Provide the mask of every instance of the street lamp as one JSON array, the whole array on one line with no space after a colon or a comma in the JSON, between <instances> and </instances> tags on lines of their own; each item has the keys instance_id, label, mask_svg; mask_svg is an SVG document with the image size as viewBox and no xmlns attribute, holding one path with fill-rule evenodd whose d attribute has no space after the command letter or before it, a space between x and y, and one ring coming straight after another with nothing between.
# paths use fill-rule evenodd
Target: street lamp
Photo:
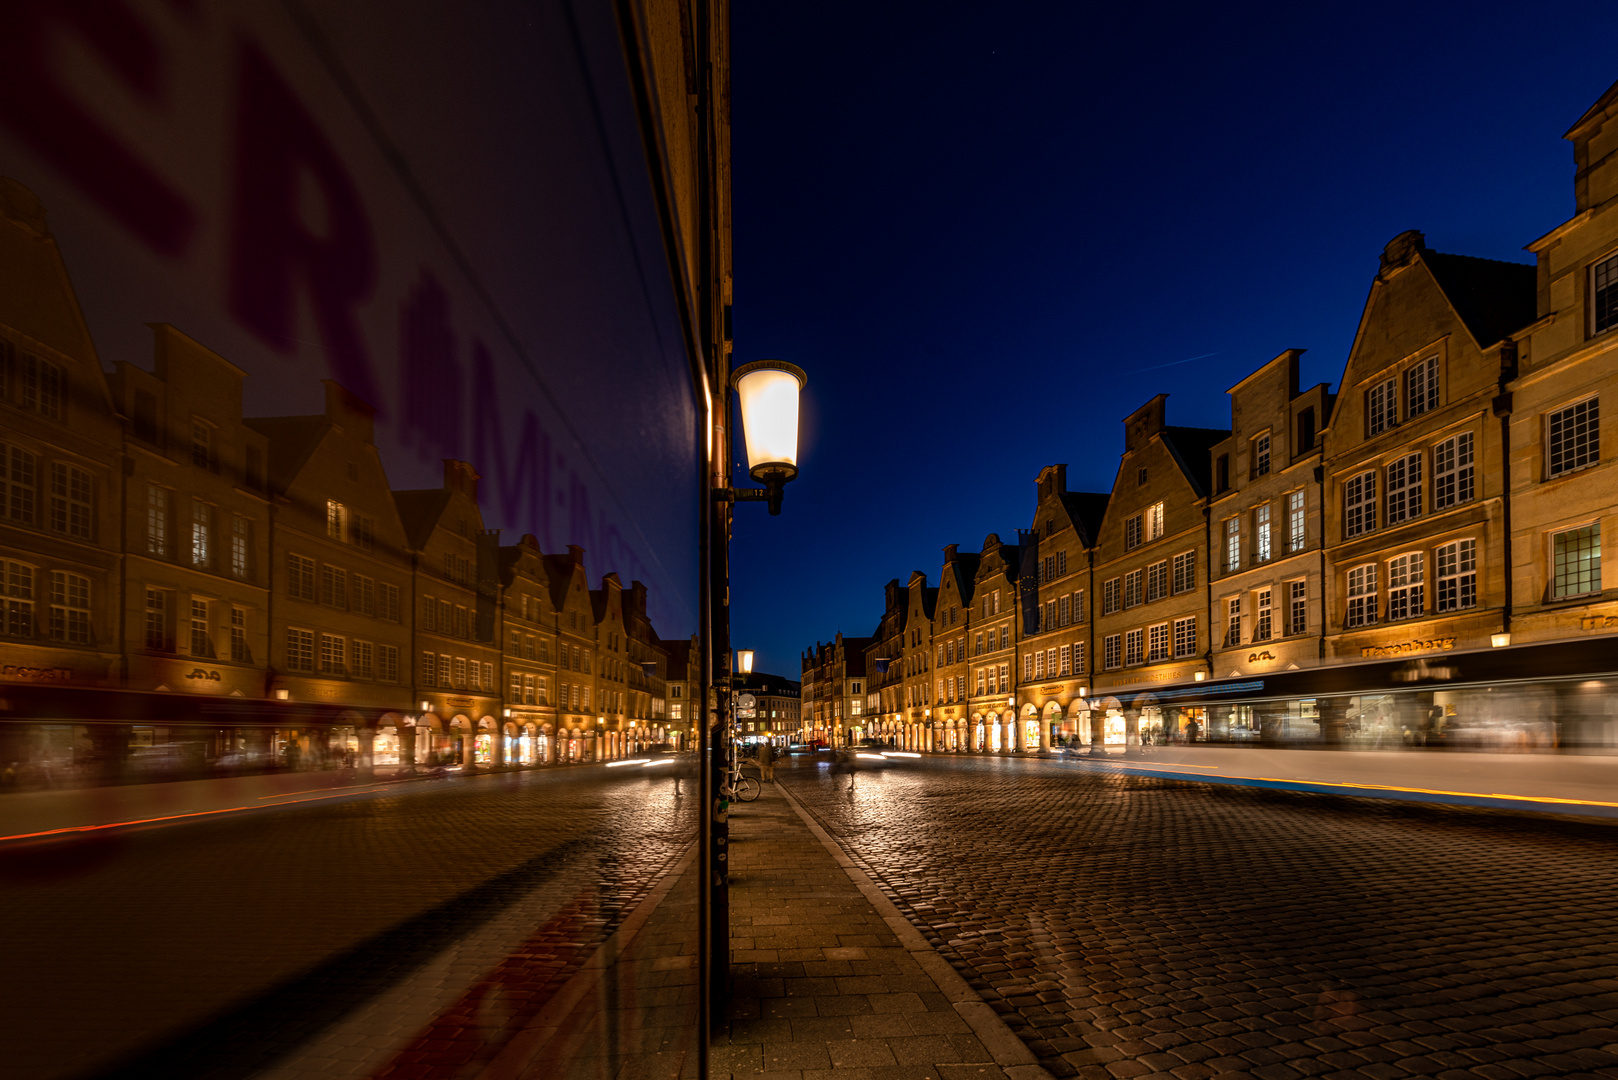
<instances>
[{"instance_id":1,"label":"street lamp","mask_svg":"<svg viewBox=\"0 0 1618 1080\"><path fill-rule=\"evenodd\" d=\"M805 372L795 365L780 360L760 360L742 365L733 371L731 381L740 401L744 439L751 479L766 485L763 489L726 489L725 494L734 501L766 501L772 516L780 513L784 484L796 478L798 471L797 462L800 394L807 381Z\"/></svg>"},{"instance_id":2,"label":"street lamp","mask_svg":"<svg viewBox=\"0 0 1618 1080\"><path fill-rule=\"evenodd\" d=\"M737 669L743 675L748 675L752 673L754 658L754 651L749 649L741 649L737 651Z\"/></svg>"}]
</instances>

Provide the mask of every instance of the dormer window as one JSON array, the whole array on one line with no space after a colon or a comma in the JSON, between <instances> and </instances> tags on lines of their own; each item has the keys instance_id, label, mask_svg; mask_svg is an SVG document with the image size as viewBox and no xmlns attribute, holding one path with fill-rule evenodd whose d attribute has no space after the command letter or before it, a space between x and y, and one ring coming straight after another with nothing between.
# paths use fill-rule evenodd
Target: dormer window
<instances>
[{"instance_id":1,"label":"dormer window","mask_svg":"<svg viewBox=\"0 0 1618 1080\"><path fill-rule=\"evenodd\" d=\"M1435 355L1426 358L1406 370L1404 375L1406 410L1406 419L1412 418L1437 408L1439 404L1439 358Z\"/></svg>"},{"instance_id":2,"label":"dormer window","mask_svg":"<svg viewBox=\"0 0 1618 1080\"><path fill-rule=\"evenodd\" d=\"M1267 475L1270 471L1271 457L1270 433L1266 432L1255 437L1252 441L1252 477L1257 478Z\"/></svg>"},{"instance_id":3,"label":"dormer window","mask_svg":"<svg viewBox=\"0 0 1618 1080\"><path fill-rule=\"evenodd\" d=\"M1396 379L1390 378L1374 385L1366 392L1366 426L1367 436L1373 436L1397 426L1398 420L1397 412Z\"/></svg>"}]
</instances>

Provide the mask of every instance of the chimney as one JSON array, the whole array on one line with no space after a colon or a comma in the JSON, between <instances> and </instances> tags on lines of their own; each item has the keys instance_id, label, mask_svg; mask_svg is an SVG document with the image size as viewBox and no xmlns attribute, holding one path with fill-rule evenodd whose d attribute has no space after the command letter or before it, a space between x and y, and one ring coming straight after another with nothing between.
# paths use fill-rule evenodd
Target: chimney
<instances>
[{"instance_id":1,"label":"chimney","mask_svg":"<svg viewBox=\"0 0 1618 1080\"><path fill-rule=\"evenodd\" d=\"M951 564L955 561L958 548L956 544L945 545L943 549L945 566Z\"/></svg>"},{"instance_id":2,"label":"chimney","mask_svg":"<svg viewBox=\"0 0 1618 1080\"><path fill-rule=\"evenodd\" d=\"M327 419L369 444L374 443L374 417L377 410L334 380L326 379L321 381L325 389L325 414Z\"/></svg>"},{"instance_id":3,"label":"chimney","mask_svg":"<svg viewBox=\"0 0 1618 1080\"><path fill-rule=\"evenodd\" d=\"M445 489L465 493L473 502L477 501L478 493L478 482L481 478L469 463L453 459L443 459Z\"/></svg>"},{"instance_id":4,"label":"chimney","mask_svg":"<svg viewBox=\"0 0 1618 1080\"><path fill-rule=\"evenodd\" d=\"M577 545L570 545L568 547L569 560L576 566L582 566L584 563L584 549Z\"/></svg>"}]
</instances>

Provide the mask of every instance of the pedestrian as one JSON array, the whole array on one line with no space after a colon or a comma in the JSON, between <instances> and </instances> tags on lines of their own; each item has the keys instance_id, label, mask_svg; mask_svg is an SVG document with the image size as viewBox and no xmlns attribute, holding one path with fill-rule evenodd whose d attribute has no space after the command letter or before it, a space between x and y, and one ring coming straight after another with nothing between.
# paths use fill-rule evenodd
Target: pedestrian
<instances>
[{"instance_id":1,"label":"pedestrian","mask_svg":"<svg viewBox=\"0 0 1618 1080\"><path fill-rule=\"evenodd\" d=\"M1197 720L1191 719L1186 727L1186 738L1188 743L1193 743L1197 742L1200 734L1200 724Z\"/></svg>"},{"instance_id":2,"label":"pedestrian","mask_svg":"<svg viewBox=\"0 0 1618 1080\"><path fill-rule=\"evenodd\" d=\"M760 745L758 751L758 763L762 780L766 780L772 783L774 782L774 775L775 749L772 743L767 742Z\"/></svg>"}]
</instances>

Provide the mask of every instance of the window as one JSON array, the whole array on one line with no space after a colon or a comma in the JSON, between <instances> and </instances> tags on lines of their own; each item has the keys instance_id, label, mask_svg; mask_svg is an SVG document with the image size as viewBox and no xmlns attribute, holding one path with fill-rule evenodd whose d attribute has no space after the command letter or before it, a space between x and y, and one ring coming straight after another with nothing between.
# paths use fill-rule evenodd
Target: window
<instances>
[{"instance_id":1,"label":"window","mask_svg":"<svg viewBox=\"0 0 1618 1080\"><path fill-rule=\"evenodd\" d=\"M979 668L976 673L976 694L980 696L985 693L985 669Z\"/></svg>"},{"instance_id":2,"label":"window","mask_svg":"<svg viewBox=\"0 0 1618 1080\"><path fill-rule=\"evenodd\" d=\"M1437 572L1436 611L1450 611L1476 606L1476 540L1466 539L1441 546L1436 551Z\"/></svg>"},{"instance_id":3,"label":"window","mask_svg":"<svg viewBox=\"0 0 1618 1080\"><path fill-rule=\"evenodd\" d=\"M374 520L367 515L351 513L349 542L363 550L368 551L372 550L374 546Z\"/></svg>"},{"instance_id":4,"label":"window","mask_svg":"<svg viewBox=\"0 0 1618 1080\"><path fill-rule=\"evenodd\" d=\"M67 644L91 644L91 579L61 570L51 570L50 575L50 637L54 641L63 641Z\"/></svg>"},{"instance_id":5,"label":"window","mask_svg":"<svg viewBox=\"0 0 1618 1080\"><path fill-rule=\"evenodd\" d=\"M1165 533L1164 503L1160 502L1149 507L1145 514L1146 524L1146 539L1150 541L1160 539Z\"/></svg>"},{"instance_id":6,"label":"window","mask_svg":"<svg viewBox=\"0 0 1618 1080\"><path fill-rule=\"evenodd\" d=\"M1348 593L1346 625L1352 627L1374 624L1377 620L1377 591L1376 568L1373 563L1351 569L1348 573Z\"/></svg>"},{"instance_id":7,"label":"window","mask_svg":"<svg viewBox=\"0 0 1618 1080\"><path fill-rule=\"evenodd\" d=\"M212 530L212 508L204 503L194 501L191 528L190 558L194 566L204 568L210 565L212 552L211 538Z\"/></svg>"},{"instance_id":8,"label":"window","mask_svg":"<svg viewBox=\"0 0 1618 1080\"><path fill-rule=\"evenodd\" d=\"M149 485L146 503L146 549L148 554L163 557L167 555L168 547L168 493L166 489L153 485Z\"/></svg>"},{"instance_id":9,"label":"window","mask_svg":"<svg viewBox=\"0 0 1618 1080\"><path fill-rule=\"evenodd\" d=\"M1074 661L1073 674L1084 674L1086 670L1086 646L1084 642L1074 643L1073 649ZM1009 688L1002 685L1001 689L1005 690Z\"/></svg>"},{"instance_id":10,"label":"window","mask_svg":"<svg viewBox=\"0 0 1618 1080\"><path fill-rule=\"evenodd\" d=\"M327 532L328 538L339 541L345 541L349 534L349 511L347 507L333 500L327 500Z\"/></svg>"},{"instance_id":11,"label":"window","mask_svg":"<svg viewBox=\"0 0 1618 1080\"><path fill-rule=\"evenodd\" d=\"M1464 432L1440 443L1433 449L1433 504L1435 511L1469 501L1474 496L1473 437L1470 432Z\"/></svg>"},{"instance_id":12,"label":"window","mask_svg":"<svg viewBox=\"0 0 1618 1080\"><path fill-rule=\"evenodd\" d=\"M1195 552L1191 551L1176 555L1173 559L1173 572L1172 589L1175 594L1186 592L1195 588Z\"/></svg>"},{"instance_id":13,"label":"window","mask_svg":"<svg viewBox=\"0 0 1618 1080\"><path fill-rule=\"evenodd\" d=\"M1396 459L1387 466L1385 490L1386 506L1386 523L1390 526L1420 516L1422 507L1421 479L1422 467L1422 455L1418 452Z\"/></svg>"},{"instance_id":14,"label":"window","mask_svg":"<svg viewBox=\"0 0 1618 1080\"><path fill-rule=\"evenodd\" d=\"M316 601L315 570L315 561L289 552L288 557L288 594L290 598L312 602Z\"/></svg>"},{"instance_id":15,"label":"window","mask_svg":"<svg viewBox=\"0 0 1618 1080\"><path fill-rule=\"evenodd\" d=\"M466 659L463 657L455 657L453 661L453 685L458 688L467 686L467 676Z\"/></svg>"},{"instance_id":16,"label":"window","mask_svg":"<svg viewBox=\"0 0 1618 1080\"><path fill-rule=\"evenodd\" d=\"M1546 419L1547 455L1547 475L1552 478L1599 463L1599 431L1598 398L1591 398L1549 414Z\"/></svg>"},{"instance_id":17,"label":"window","mask_svg":"<svg viewBox=\"0 0 1618 1080\"><path fill-rule=\"evenodd\" d=\"M1003 649L1009 647L1009 643L1010 627L1007 625L1000 628L999 647Z\"/></svg>"},{"instance_id":18,"label":"window","mask_svg":"<svg viewBox=\"0 0 1618 1080\"><path fill-rule=\"evenodd\" d=\"M1345 535L1348 539L1376 529L1376 472L1366 472L1351 478L1344 485L1344 527Z\"/></svg>"},{"instance_id":19,"label":"window","mask_svg":"<svg viewBox=\"0 0 1618 1080\"><path fill-rule=\"evenodd\" d=\"M1552 585L1552 598L1559 599L1597 594L1601 591L1600 542L1600 527L1598 522L1582 527L1553 534L1552 541L1553 562Z\"/></svg>"},{"instance_id":20,"label":"window","mask_svg":"<svg viewBox=\"0 0 1618 1080\"><path fill-rule=\"evenodd\" d=\"M1225 642L1225 647L1235 647L1241 645L1241 626L1240 597L1227 600L1227 628Z\"/></svg>"},{"instance_id":21,"label":"window","mask_svg":"<svg viewBox=\"0 0 1618 1080\"><path fill-rule=\"evenodd\" d=\"M1252 642L1268 641L1272 636L1272 589L1263 589L1255 592L1255 621Z\"/></svg>"},{"instance_id":22,"label":"window","mask_svg":"<svg viewBox=\"0 0 1618 1080\"><path fill-rule=\"evenodd\" d=\"M1148 469L1143 466L1138 468L1137 473L1137 486L1143 486L1147 483L1148 475Z\"/></svg>"},{"instance_id":23,"label":"window","mask_svg":"<svg viewBox=\"0 0 1618 1080\"><path fill-rule=\"evenodd\" d=\"M1220 493L1227 491L1230 487L1229 454L1221 454L1216 461L1216 491Z\"/></svg>"},{"instance_id":24,"label":"window","mask_svg":"<svg viewBox=\"0 0 1618 1080\"><path fill-rule=\"evenodd\" d=\"M353 673L356 678L370 680L375 678L375 655L373 642L357 640L353 642L352 651Z\"/></svg>"},{"instance_id":25,"label":"window","mask_svg":"<svg viewBox=\"0 0 1618 1080\"><path fill-rule=\"evenodd\" d=\"M231 541L230 568L232 575L243 580L250 578L250 560L252 537L252 524L250 520L239 516L233 516Z\"/></svg>"},{"instance_id":26,"label":"window","mask_svg":"<svg viewBox=\"0 0 1618 1080\"><path fill-rule=\"evenodd\" d=\"M1424 556L1420 553L1409 553L1389 560L1387 617L1390 621L1420 617L1424 612Z\"/></svg>"},{"instance_id":27,"label":"window","mask_svg":"<svg viewBox=\"0 0 1618 1080\"><path fill-rule=\"evenodd\" d=\"M1295 553L1303 550L1306 544L1305 523L1305 494L1302 489L1288 494L1287 498L1288 512L1288 553Z\"/></svg>"},{"instance_id":28,"label":"window","mask_svg":"<svg viewBox=\"0 0 1618 1080\"><path fill-rule=\"evenodd\" d=\"M150 650L163 651L167 650L167 613L166 592L148 588L145 592L145 647Z\"/></svg>"},{"instance_id":29,"label":"window","mask_svg":"<svg viewBox=\"0 0 1618 1080\"><path fill-rule=\"evenodd\" d=\"M1293 635L1306 633L1307 627L1307 582L1303 580L1288 582L1289 601L1287 633Z\"/></svg>"},{"instance_id":30,"label":"window","mask_svg":"<svg viewBox=\"0 0 1618 1080\"><path fill-rule=\"evenodd\" d=\"M1438 408L1439 402L1439 358L1435 355L1422 360L1404 372L1405 398L1405 414L1407 419Z\"/></svg>"},{"instance_id":31,"label":"window","mask_svg":"<svg viewBox=\"0 0 1618 1080\"><path fill-rule=\"evenodd\" d=\"M1150 565L1147 569L1147 591L1146 600L1150 602L1162 599L1168 595L1169 577L1169 565L1167 559Z\"/></svg>"},{"instance_id":32,"label":"window","mask_svg":"<svg viewBox=\"0 0 1618 1080\"><path fill-rule=\"evenodd\" d=\"M379 587L378 617L393 622L400 622L400 592L398 586L386 583L382 583Z\"/></svg>"},{"instance_id":33,"label":"window","mask_svg":"<svg viewBox=\"0 0 1618 1080\"><path fill-rule=\"evenodd\" d=\"M1062 645L1059 650L1059 664L1060 662L1059 674L1063 676L1072 674L1072 645Z\"/></svg>"},{"instance_id":34,"label":"window","mask_svg":"<svg viewBox=\"0 0 1618 1080\"><path fill-rule=\"evenodd\" d=\"M984 651L984 638L981 632L975 635L973 643L974 649L974 655L981 655Z\"/></svg>"},{"instance_id":35,"label":"window","mask_svg":"<svg viewBox=\"0 0 1618 1080\"><path fill-rule=\"evenodd\" d=\"M1034 667L1034 679L1039 680L1044 679L1046 674L1046 658L1044 650L1033 653Z\"/></svg>"},{"instance_id":36,"label":"window","mask_svg":"<svg viewBox=\"0 0 1618 1080\"><path fill-rule=\"evenodd\" d=\"M1143 663L1144 645L1144 633L1139 628L1125 632L1125 665L1137 665Z\"/></svg>"},{"instance_id":37,"label":"window","mask_svg":"<svg viewBox=\"0 0 1618 1080\"><path fill-rule=\"evenodd\" d=\"M998 692L1009 692L1010 688L1009 664L1003 664L998 667L999 679Z\"/></svg>"},{"instance_id":38,"label":"window","mask_svg":"<svg viewBox=\"0 0 1618 1080\"><path fill-rule=\"evenodd\" d=\"M1121 583L1117 577L1104 582L1103 615L1117 612L1120 608L1121 591L1120 587Z\"/></svg>"},{"instance_id":39,"label":"window","mask_svg":"<svg viewBox=\"0 0 1618 1080\"><path fill-rule=\"evenodd\" d=\"M1142 570L1135 570L1127 573L1124 579L1124 604L1126 608L1137 606L1142 603Z\"/></svg>"},{"instance_id":40,"label":"window","mask_svg":"<svg viewBox=\"0 0 1618 1080\"><path fill-rule=\"evenodd\" d=\"M216 463L214 428L201 418L193 418L192 448L191 455L193 466L207 470L213 470Z\"/></svg>"},{"instance_id":41,"label":"window","mask_svg":"<svg viewBox=\"0 0 1618 1080\"><path fill-rule=\"evenodd\" d=\"M1058 605L1057 600L1053 599L1044 604L1045 616L1042 629L1046 631L1056 628L1057 624Z\"/></svg>"},{"instance_id":42,"label":"window","mask_svg":"<svg viewBox=\"0 0 1618 1080\"><path fill-rule=\"evenodd\" d=\"M438 669L437 676L438 684L443 687L450 687L454 685L451 678L452 666L451 657L445 654L438 654Z\"/></svg>"},{"instance_id":43,"label":"window","mask_svg":"<svg viewBox=\"0 0 1618 1080\"><path fill-rule=\"evenodd\" d=\"M34 568L25 564L7 560L0 560L0 632L10 637L28 638L34 636Z\"/></svg>"},{"instance_id":44,"label":"window","mask_svg":"<svg viewBox=\"0 0 1618 1080\"><path fill-rule=\"evenodd\" d=\"M207 601L193 598L190 603L190 656L212 657L214 652L210 634L209 617L209 607Z\"/></svg>"},{"instance_id":45,"label":"window","mask_svg":"<svg viewBox=\"0 0 1618 1080\"><path fill-rule=\"evenodd\" d=\"M287 660L287 667L289 671L308 673L314 671L314 632L288 627L286 640Z\"/></svg>"},{"instance_id":46,"label":"window","mask_svg":"<svg viewBox=\"0 0 1618 1080\"><path fill-rule=\"evenodd\" d=\"M1618 325L1618 255L1614 255L1595 265L1592 270L1592 334L1601 334Z\"/></svg>"},{"instance_id":47,"label":"window","mask_svg":"<svg viewBox=\"0 0 1618 1080\"><path fill-rule=\"evenodd\" d=\"M1396 379L1390 378L1369 389L1366 394L1366 424L1367 436L1373 436L1398 424L1397 412Z\"/></svg>"},{"instance_id":48,"label":"window","mask_svg":"<svg viewBox=\"0 0 1618 1080\"><path fill-rule=\"evenodd\" d=\"M355 574L351 580L350 596L352 610L363 615L372 616L376 615L376 595L374 579L367 576Z\"/></svg>"},{"instance_id":49,"label":"window","mask_svg":"<svg viewBox=\"0 0 1618 1080\"><path fill-rule=\"evenodd\" d=\"M1104 667L1108 670L1116 669L1121 666L1121 639L1119 635L1114 634L1104 637Z\"/></svg>"},{"instance_id":50,"label":"window","mask_svg":"<svg viewBox=\"0 0 1618 1080\"><path fill-rule=\"evenodd\" d=\"M1064 576L1067 572L1067 552L1065 550L1056 552L1055 561L1056 577Z\"/></svg>"},{"instance_id":51,"label":"window","mask_svg":"<svg viewBox=\"0 0 1618 1080\"><path fill-rule=\"evenodd\" d=\"M1143 524L1141 515L1136 515L1126 520L1125 525L1125 544L1126 550L1131 550L1141 545L1142 541L1142 528Z\"/></svg>"},{"instance_id":52,"label":"window","mask_svg":"<svg viewBox=\"0 0 1618 1080\"><path fill-rule=\"evenodd\" d=\"M344 638L334 635L322 634L320 644L320 670L322 674L341 676L346 675L346 643Z\"/></svg>"},{"instance_id":53,"label":"window","mask_svg":"<svg viewBox=\"0 0 1618 1080\"><path fill-rule=\"evenodd\" d=\"M1238 569L1240 565L1240 519L1234 517L1226 520L1225 525L1225 570L1229 572Z\"/></svg>"},{"instance_id":54,"label":"window","mask_svg":"<svg viewBox=\"0 0 1618 1080\"><path fill-rule=\"evenodd\" d=\"M91 475L85 471L60 462L53 462L51 469L51 529L76 538L89 539L92 533L91 498Z\"/></svg>"},{"instance_id":55,"label":"window","mask_svg":"<svg viewBox=\"0 0 1618 1080\"><path fill-rule=\"evenodd\" d=\"M1298 438L1296 453L1300 454L1312 450L1315 444L1316 433L1314 408L1310 406L1300 411L1297 418Z\"/></svg>"},{"instance_id":56,"label":"window","mask_svg":"<svg viewBox=\"0 0 1618 1080\"><path fill-rule=\"evenodd\" d=\"M1267 562L1272 558L1271 537L1271 505L1266 503L1254 509L1254 537L1253 544L1255 564Z\"/></svg>"},{"instance_id":57,"label":"window","mask_svg":"<svg viewBox=\"0 0 1618 1080\"><path fill-rule=\"evenodd\" d=\"M321 603L327 606L345 609L348 607L347 592L347 571L323 563L320 569L321 583Z\"/></svg>"},{"instance_id":58,"label":"window","mask_svg":"<svg viewBox=\"0 0 1618 1080\"><path fill-rule=\"evenodd\" d=\"M421 685L429 687L433 686L435 682L436 658L432 652L425 651L421 654L419 678Z\"/></svg>"},{"instance_id":59,"label":"window","mask_svg":"<svg viewBox=\"0 0 1618 1080\"><path fill-rule=\"evenodd\" d=\"M48 419L60 421L65 420L65 395L66 381L63 369L56 364L25 353L22 366L21 403L23 408L35 412Z\"/></svg>"},{"instance_id":60,"label":"window","mask_svg":"<svg viewBox=\"0 0 1618 1080\"><path fill-rule=\"evenodd\" d=\"M1072 597L1067 594L1063 594L1058 601L1057 626L1068 626L1072 620Z\"/></svg>"},{"instance_id":61,"label":"window","mask_svg":"<svg viewBox=\"0 0 1618 1080\"><path fill-rule=\"evenodd\" d=\"M1079 590L1072 594L1073 623L1083 623L1086 619L1085 595L1083 590Z\"/></svg>"},{"instance_id":62,"label":"window","mask_svg":"<svg viewBox=\"0 0 1618 1080\"><path fill-rule=\"evenodd\" d=\"M995 590L992 596L993 602L993 606L992 614L999 614L1001 610L1001 594L999 590Z\"/></svg>"},{"instance_id":63,"label":"window","mask_svg":"<svg viewBox=\"0 0 1618 1080\"><path fill-rule=\"evenodd\" d=\"M1154 625L1149 628L1149 648L1148 661L1155 662L1168 659L1170 655L1170 630L1168 622Z\"/></svg>"},{"instance_id":64,"label":"window","mask_svg":"<svg viewBox=\"0 0 1618 1080\"><path fill-rule=\"evenodd\" d=\"M1185 658L1195 656L1197 649L1197 620L1195 616L1175 620L1173 633L1174 647L1174 657L1179 658Z\"/></svg>"},{"instance_id":65,"label":"window","mask_svg":"<svg viewBox=\"0 0 1618 1080\"><path fill-rule=\"evenodd\" d=\"M395 646L383 644L378 646L377 655L377 680L384 682L396 683L399 678L399 649Z\"/></svg>"},{"instance_id":66,"label":"window","mask_svg":"<svg viewBox=\"0 0 1618 1080\"><path fill-rule=\"evenodd\" d=\"M241 607L232 607L230 620L231 660L237 662L251 662L251 654L247 634L247 610Z\"/></svg>"},{"instance_id":67,"label":"window","mask_svg":"<svg viewBox=\"0 0 1618 1080\"><path fill-rule=\"evenodd\" d=\"M15 446L0 443L0 517L22 525L34 525L37 494L37 459L35 455Z\"/></svg>"},{"instance_id":68,"label":"window","mask_svg":"<svg viewBox=\"0 0 1618 1080\"><path fill-rule=\"evenodd\" d=\"M1251 455L1252 467L1252 476L1256 478L1264 476L1270 472L1271 460L1270 434L1266 432L1255 437L1252 441Z\"/></svg>"}]
</instances>

